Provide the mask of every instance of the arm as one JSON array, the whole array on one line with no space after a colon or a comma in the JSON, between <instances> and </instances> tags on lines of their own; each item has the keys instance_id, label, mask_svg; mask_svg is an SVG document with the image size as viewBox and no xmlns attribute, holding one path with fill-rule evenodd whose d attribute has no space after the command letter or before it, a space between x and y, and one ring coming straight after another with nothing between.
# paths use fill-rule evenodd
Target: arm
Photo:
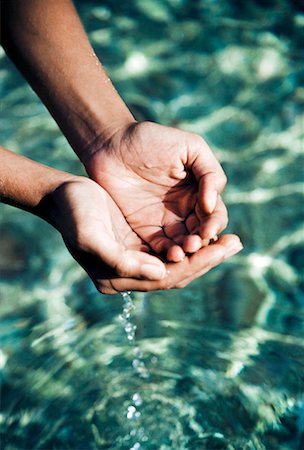
<instances>
[{"instance_id":1,"label":"arm","mask_svg":"<svg viewBox=\"0 0 304 450\"><path fill-rule=\"evenodd\" d=\"M151 123L137 123L111 83L93 52L73 6L70 0L54 0L50 1L34 0L10 0L3 3L3 47L19 67L48 108L77 154L84 163L88 174L110 194L123 213L132 229L156 252L165 255L169 261L181 261L187 253L193 253L214 238L227 226L227 211L220 197L226 181L223 171L207 144L199 136Z\"/></svg>"},{"instance_id":2,"label":"arm","mask_svg":"<svg viewBox=\"0 0 304 450\"><path fill-rule=\"evenodd\" d=\"M233 235L222 237L217 244L203 249L195 255L178 264L166 264L150 254L148 249L128 225L117 206L105 191L93 181L53 169L13 153L0 146L0 196L2 201L18 207L37 215L50 223L60 232L69 251L76 260L86 271L100 292L110 294L130 290L140 290L144 291L182 287L241 249L239 239Z\"/></svg>"},{"instance_id":3,"label":"arm","mask_svg":"<svg viewBox=\"0 0 304 450\"><path fill-rule=\"evenodd\" d=\"M115 89L96 56L87 38L71 0L4 0L1 4L1 42L6 52L26 78L52 114L64 134L77 154L82 159L86 159L86 153L96 141L104 142L118 129L134 121L134 118Z\"/></svg>"},{"instance_id":4,"label":"arm","mask_svg":"<svg viewBox=\"0 0 304 450\"><path fill-rule=\"evenodd\" d=\"M51 208L46 208L46 200L50 201L51 195L55 192L57 188L78 178L76 176L56 170L14 153L0 146L0 198L2 202L12 205L32 213L44 219L54 225L51 215Z\"/></svg>"},{"instance_id":5,"label":"arm","mask_svg":"<svg viewBox=\"0 0 304 450\"><path fill-rule=\"evenodd\" d=\"M126 279L141 279L156 280L164 278L166 271L164 264L158 259L148 254L141 241L129 227L115 204L104 190L91 180L53 169L0 147L0 197L2 202L18 207L34 214L47 221L61 233L67 247L76 260L85 268L98 288L102 291L105 281L113 278L120 277Z\"/></svg>"}]
</instances>

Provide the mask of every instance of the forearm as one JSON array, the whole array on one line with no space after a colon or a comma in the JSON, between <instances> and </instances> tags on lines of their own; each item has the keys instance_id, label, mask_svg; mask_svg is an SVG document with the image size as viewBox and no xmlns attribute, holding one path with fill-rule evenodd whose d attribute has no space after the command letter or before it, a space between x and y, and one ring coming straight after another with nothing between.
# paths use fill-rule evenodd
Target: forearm
<instances>
[{"instance_id":1,"label":"forearm","mask_svg":"<svg viewBox=\"0 0 304 450\"><path fill-rule=\"evenodd\" d=\"M41 217L55 226L54 218L56 214L55 207L52 200L52 194L62 185L77 178L76 176L56 170L14 153L0 146L0 198L2 202L10 204L35 214Z\"/></svg>"},{"instance_id":2,"label":"forearm","mask_svg":"<svg viewBox=\"0 0 304 450\"><path fill-rule=\"evenodd\" d=\"M9 0L2 3L2 44L7 53L24 75L52 114L61 129L78 155L83 161L86 157L86 150L94 148L94 143L105 142L115 131L135 120L116 91L93 51L74 8L70 0Z\"/></svg>"}]
</instances>

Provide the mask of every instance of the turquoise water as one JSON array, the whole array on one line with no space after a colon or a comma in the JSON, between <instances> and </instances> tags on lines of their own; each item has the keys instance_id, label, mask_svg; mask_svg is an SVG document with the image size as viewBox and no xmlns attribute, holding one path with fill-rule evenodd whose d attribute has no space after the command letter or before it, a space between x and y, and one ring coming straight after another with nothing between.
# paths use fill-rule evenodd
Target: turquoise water
<instances>
[{"instance_id":1,"label":"turquoise water","mask_svg":"<svg viewBox=\"0 0 304 450\"><path fill-rule=\"evenodd\" d=\"M152 0L122 2L78 2L77 6L96 52L102 59L116 86L138 119L148 119L194 131L205 137L225 168L229 181L225 195L230 214L230 230L240 235L245 246L245 251L182 290L132 295L134 307L126 319L126 299L101 296L67 252L59 236L49 225L26 213L1 204L0 264L1 328L1 448L6 450L43 449L183 450L220 449L234 450L303 449L304 445L304 270L303 189L304 77L303 56L304 18L299 2L278 0L236 2L225 0L220 1ZM0 119L1 143L11 149L57 168L81 174L83 169L45 109L2 52L0 56L0 79L1 101Z\"/></svg>"}]
</instances>

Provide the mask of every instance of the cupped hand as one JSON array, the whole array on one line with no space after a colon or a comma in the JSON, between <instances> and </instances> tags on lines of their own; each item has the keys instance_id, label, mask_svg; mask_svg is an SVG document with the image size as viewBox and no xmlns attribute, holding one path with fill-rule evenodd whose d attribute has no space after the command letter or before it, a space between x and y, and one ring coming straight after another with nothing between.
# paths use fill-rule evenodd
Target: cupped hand
<instances>
[{"instance_id":1,"label":"cupped hand","mask_svg":"<svg viewBox=\"0 0 304 450\"><path fill-rule=\"evenodd\" d=\"M182 262L165 264L157 257L149 253L150 250L130 227L109 194L93 181L82 177L75 177L72 181L68 181L59 187L51 196L52 211L50 215L50 220L61 233L67 247L74 258L86 271L100 292L108 294L131 290L145 291L183 287L195 278L202 275L229 256L236 253L242 248L238 236L230 235L222 236L217 243L201 249L194 255L185 258Z\"/></svg>"},{"instance_id":2,"label":"cupped hand","mask_svg":"<svg viewBox=\"0 0 304 450\"><path fill-rule=\"evenodd\" d=\"M152 248L157 254L166 256L168 261L181 261L188 254L194 253L218 235L227 226L227 212L220 195L226 183L226 177L220 165L205 141L195 134L149 122L138 123L134 122L116 133L99 148L91 149L91 154L84 162L89 175L109 193L119 207L130 226L138 236Z\"/></svg>"}]
</instances>

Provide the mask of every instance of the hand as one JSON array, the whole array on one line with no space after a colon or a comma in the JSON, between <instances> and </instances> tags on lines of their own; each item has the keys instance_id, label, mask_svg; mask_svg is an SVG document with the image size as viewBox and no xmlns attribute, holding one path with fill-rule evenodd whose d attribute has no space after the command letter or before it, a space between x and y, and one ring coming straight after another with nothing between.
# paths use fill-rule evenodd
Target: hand
<instances>
[{"instance_id":1,"label":"hand","mask_svg":"<svg viewBox=\"0 0 304 450\"><path fill-rule=\"evenodd\" d=\"M132 230L125 220L122 214L109 195L93 181L80 177L75 178L63 184L52 193L50 203L51 207L50 220L61 233L67 247L73 256L89 275L99 291L106 294L114 294L118 292L132 290L145 291L183 287L197 277L202 275L229 256L237 252L242 248L237 236L227 235L220 238L217 243L204 248L191 257L186 257L182 262L165 264L159 259L149 253L149 249Z\"/></svg>"},{"instance_id":2,"label":"hand","mask_svg":"<svg viewBox=\"0 0 304 450\"><path fill-rule=\"evenodd\" d=\"M227 212L220 196L226 182L226 178L220 165L204 140L194 134L148 122L140 123L134 122L114 134L101 148L93 149L91 156L84 161L88 174L109 193L119 207L134 232L158 254L165 254L168 261L180 261L185 257L185 253L194 253L218 235L227 226Z\"/></svg>"}]
</instances>

